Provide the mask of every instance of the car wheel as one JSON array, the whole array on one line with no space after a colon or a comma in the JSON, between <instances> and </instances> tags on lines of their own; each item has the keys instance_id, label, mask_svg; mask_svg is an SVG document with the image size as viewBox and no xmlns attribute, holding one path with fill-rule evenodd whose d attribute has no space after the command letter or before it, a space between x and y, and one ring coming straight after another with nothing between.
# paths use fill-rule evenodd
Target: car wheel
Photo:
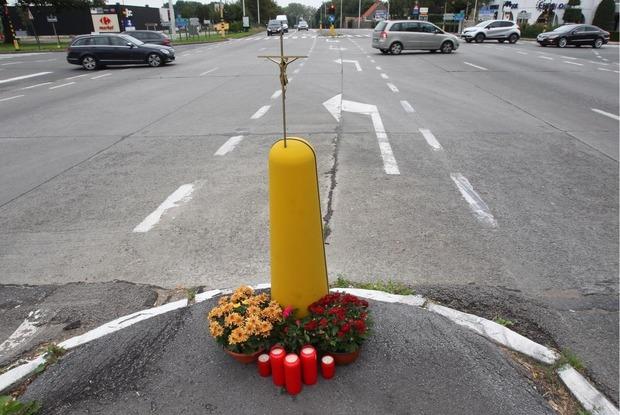
<instances>
[{"instance_id":1,"label":"car wheel","mask_svg":"<svg viewBox=\"0 0 620 415\"><path fill-rule=\"evenodd\" d=\"M147 62L149 66L154 67L158 67L162 65L162 59L160 55L156 53L150 53L147 58Z\"/></svg>"},{"instance_id":2,"label":"car wheel","mask_svg":"<svg viewBox=\"0 0 620 415\"><path fill-rule=\"evenodd\" d=\"M557 43L557 47L562 48L566 47L567 43L567 39L565 38L560 38Z\"/></svg>"},{"instance_id":3,"label":"car wheel","mask_svg":"<svg viewBox=\"0 0 620 415\"><path fill-rule=\"evenodd\" d=\"M380 49L381 53L384 54L388 54L389 51L386 49Z\"/></svg>"},{"instance_id":4,"label":"car wheel","mask_svg":"<svg viewBox=\"0 0 620 415\"><path fill-rule=\"evenodd\" d=\"M390 52L394 55L399 55L402 51L402 44L398 42L394 42L390 47Z\"/></svg>"},{"instance_id":5,"label":"car wheel","mask_svg":"<svg viewBox=\"0 0 620 415\"><path fill-rule=\"evenodd\" d=\"M476 35L475 38L476 43L480 43L484 41L485 37L484 34L480 33Z\"/></svg>"},{"instance_id":6,"label":"car wheel","mask_svg":"<svg viewBox=\"0 0 620 415\"><path fill-rule=\"evenodd\" d=\"M85 55L87 56L82 57L82 68L86 69L88 71L94 71L100 65L97 63L97 59L94 58L96 57L89 55Z\"/></svg>"},{"instance_id":7,"label":"car wheel","mask_svg":"<svg viewBox=\"0 0 620 415\"><path fill-rule=\"evenodd\" d=\"M599 38L598 38L594 41L593 46L593 48L601 48L603 44L603 39Z\"/></svg>"},{"instance_id":8,"label":"car wheel","mask_svg":"<svg viewBox=\"0 0 620 415\"><path fill-rule=\"evenodd\" d=\"M440 49L442 53L448 54L452 52L454 48L453 44L449 41L445 41L441 46L441 49Z\"/></svg>"},{"instance_id":9,"label":"car wheel","mask_svg":"<svg viewBox=\"0 0 620 415\"><path fill-rule=\"evenodd\" d=\"M466 39L467 44L468 43L470 43L474 40L472 39Z\"/></svg>"},{"instance_id":10,"label":"car wheel","mask_svg":"<svg viewBox=\"0 0 620 415\"><path fill-rule=\"evenodd\" d=\"M514 33L509 36L508 40L510 44L515 44L519 38L519 36L515 33Z\"/></svg>"},{"instance_id":11,"label":"car wheel","mask_svg":"<svg viewBox=\"0 0 620 415\"><path fill-rule=\"evenodd\" d=\"M505 39L498 39L499 44L500 43L504 43L505 41Z\"/></svg>"}]
</instances>

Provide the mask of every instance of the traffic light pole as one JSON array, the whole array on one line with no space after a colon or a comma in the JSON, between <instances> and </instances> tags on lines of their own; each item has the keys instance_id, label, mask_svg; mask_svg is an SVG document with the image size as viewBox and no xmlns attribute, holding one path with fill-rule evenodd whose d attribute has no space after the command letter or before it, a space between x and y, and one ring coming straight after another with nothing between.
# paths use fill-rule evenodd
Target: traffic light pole
<instances>
[{"instance_id":1,"label":"traffic light pole","mask_svg":"<svg viewBox=\"0 0 620 415\"><path fill-rule=\"evenodd\" d=\"M342 18L342 10L343 0L341 0L340 3L340 25L339 25L342 30L342 23L343 25Z\"/></svg>"},{"instance_id":2,"label":"traffic light pole","mask_svg":"<svg viewBox=\"0 0 620 415\"><path fill-rule=\"evenodd\" d=\"M176 21L174 13L173 5L172 4L172 0L169 0L168 4L170 20L170 25L173 41L175 40L176 32Z\"/></svg>"},{"instance_id":3,"label":"traffic light pole","mask_svg":"<svg viewBox=\"0 0 620 415\"><path fill-rule=\"evenodd\" d=\"M360 29L361 21L361 0L359 0L358 5L358 29Z\"/></svg>"}]
</instances>

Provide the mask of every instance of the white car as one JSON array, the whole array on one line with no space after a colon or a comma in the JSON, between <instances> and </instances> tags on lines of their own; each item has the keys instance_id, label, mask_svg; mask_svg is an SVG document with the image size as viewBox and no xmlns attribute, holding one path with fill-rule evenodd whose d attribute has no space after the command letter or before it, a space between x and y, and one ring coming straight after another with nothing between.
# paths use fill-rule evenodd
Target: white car
<instances>
[{"instance_id":1,"label":"white car","mask_svg":"<svg viewBox=\"0 0 620 415\"><path fill-rule=\"evenodd\" d=\"M299 32L303 30L308 31L308 23L305 21L301 20L298 24L297 28Z\"/></svg>"},{"instance_id":2,"label":"white car","mask_svg":"<svg viewBox=\"0 0 620 415\"><path fill-rule=\"evenodd\" d=\"M509 20L489 20L481 22L474 26L464 29L461 36L468 43L475 41L476 43L480 43L486 40L496 40L501 43L507 41L512 44L516 43L520 37L521 34L519 26L514 22Z\"/></svg>"}]
</instances>

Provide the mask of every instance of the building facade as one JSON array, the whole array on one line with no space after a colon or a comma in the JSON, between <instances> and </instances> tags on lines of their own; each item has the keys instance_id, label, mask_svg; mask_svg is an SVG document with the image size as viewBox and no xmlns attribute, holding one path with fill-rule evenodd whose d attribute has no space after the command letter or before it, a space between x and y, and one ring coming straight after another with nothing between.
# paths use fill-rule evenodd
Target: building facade
<instances>
[{"instance_id":1,"label":"building facade","mask_svg":"<svg viewBox=\"0 0 620 415\"><path fill-rule=\"evenodd\" d=\"M494 18L516 21L520 23L534 24L541 21L545 18L544 11L549 8L553 11L550 15L549 25L560 25L564 23L563 18L569 0L492 0L488 7L493 13ZM581 0L581 11L584 18L584 23L591 24L597 8L602 0ZM618 19L619 3L616 1L616 32L618 29L617 25Z\"/></svg>"}]
</instances>

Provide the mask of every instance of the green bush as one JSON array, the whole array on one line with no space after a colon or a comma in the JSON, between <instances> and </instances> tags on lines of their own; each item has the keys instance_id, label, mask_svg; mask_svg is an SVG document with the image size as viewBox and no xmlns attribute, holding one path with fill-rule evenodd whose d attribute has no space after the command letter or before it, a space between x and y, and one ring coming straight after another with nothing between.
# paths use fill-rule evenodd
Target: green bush
<instances>
[{"instance_id":1,"label":"green bush","mask_svg":"<svg viewBox=\"0 0 620 415\"><path fill-rule=\"evenodd\" d=\"M229 31L232 32L239 32L243 31L243 29L242 22L238 21L233 21L235 22L230 23Z\"/></svg>"},{"instance_id":2,"label":"green bush","mask_svg":"<svg viewBox=\"0 0 620 415\"><path fill-rule=\"evenodd\" d=\"M602 0L596 10L593 20L593 24L605 30L610 31L614 29L614 15L615 7L614 0ZM618 41L617 32L615 40Z\"/></svg>"},{"instance_id":3,"label":"green bush","mask_svg":"<svg viewBox=\"0 0 620 415\"><path fill-rule=\"evenodd\" d=\"M611 32L610 35L610 41L619 41L619 36L620 32Z\"/></svg>"},{"instance_id":4,"label":"green bush","mask_svg":"<svg viewBox=\"0 0 620 415\"><path fill-rule=\"evenodd\" d=\"M544 25L545 24L538 23L537 24L531 25L522 25L521 28L521 37L524 38L536 38L538 34L542 33L542 32L546 31L550 31L554 29L554 27L548 27L545 31Z\"/></svg>"}]
</instances>

